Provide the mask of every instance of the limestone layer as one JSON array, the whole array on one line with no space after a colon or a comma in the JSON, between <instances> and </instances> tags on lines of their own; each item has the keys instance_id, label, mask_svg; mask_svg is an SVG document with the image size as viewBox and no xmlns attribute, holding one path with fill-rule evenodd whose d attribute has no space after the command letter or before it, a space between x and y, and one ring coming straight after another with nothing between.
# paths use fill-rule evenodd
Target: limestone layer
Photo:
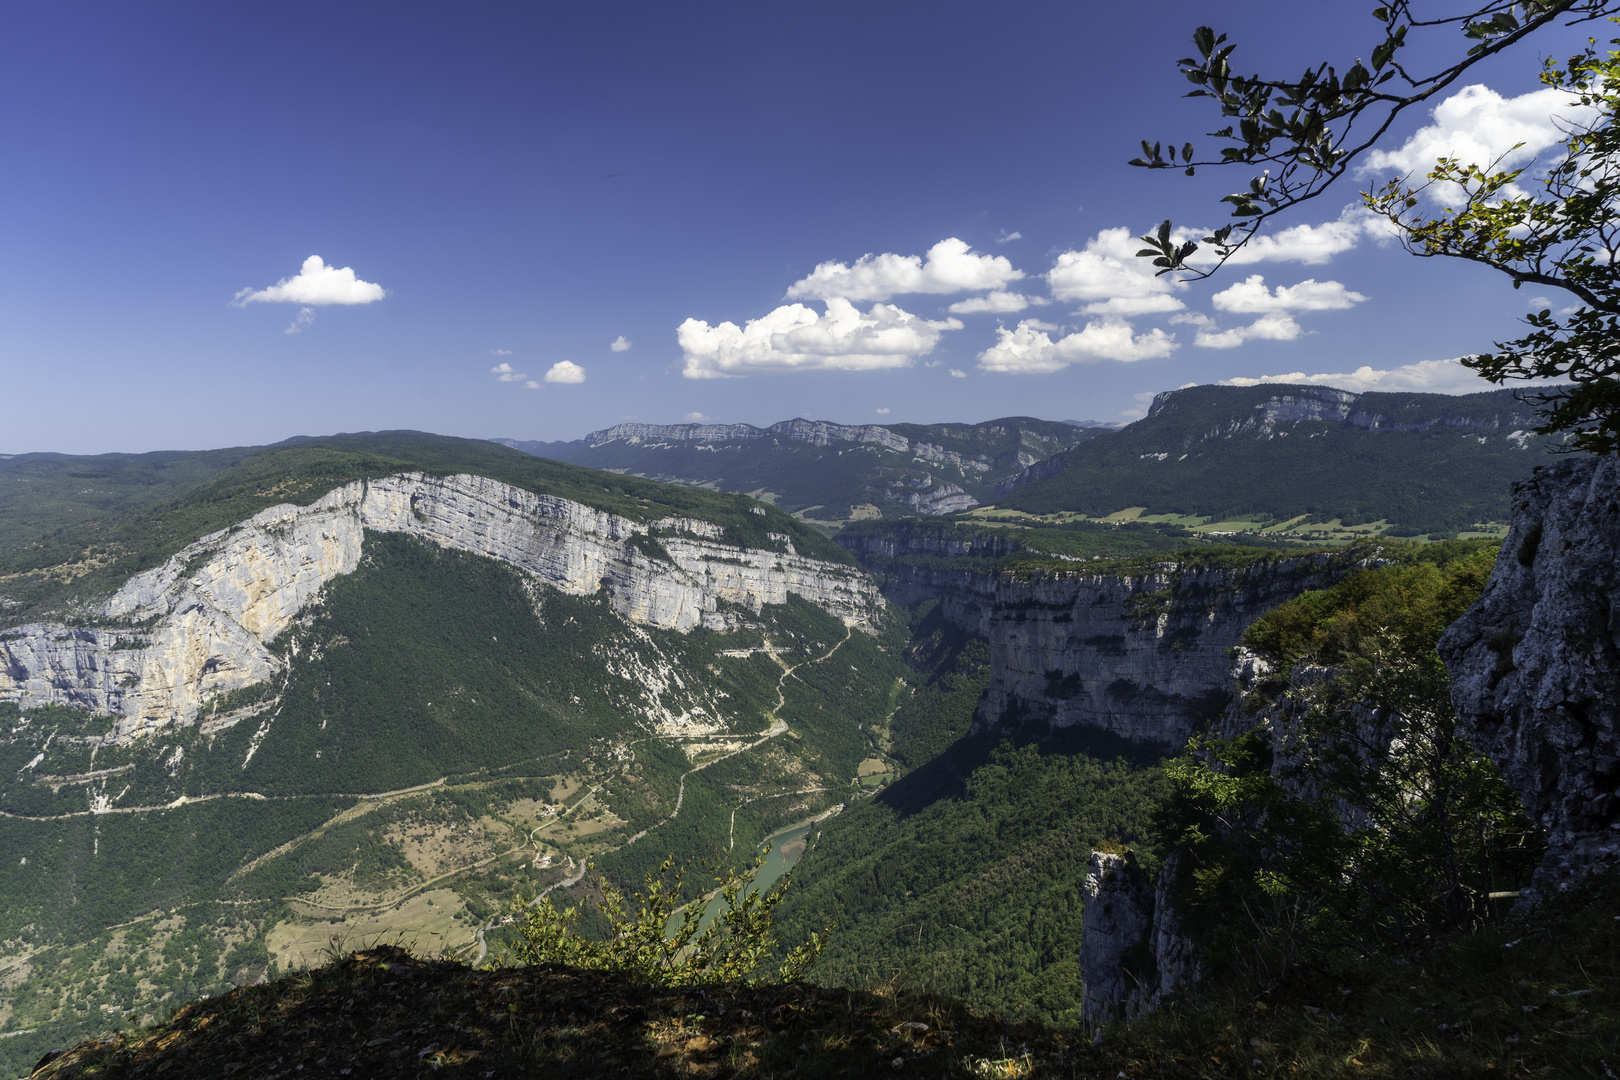
<instances>
[{"instance_id":1,"label":"limestone layer","mask_svg":"<svg viewBox=\"0 0 1620 1080\"><path fill-rule=\"evenodd\" d=\"M135 576L79 626L43 623L22 627L0 638L0 699L30 707L57 702L115 715L120 740L195 719L202 702L263 681L280 663L267 647L329 581L357 568L365 531L405 532L447 547L502 561L574 596L605 590L613 609L630 622L683 631L699 626L726 628L732 621L723 604L756 610L797 595L854 624L864 625L881 601L870 579L853 567L797 555L786 535L772 534L779 551L726 546L712 523L673 518L648 524L473 475L438 477L409 473L342 486L308 506L280 505L187 546L158 568ZM648 554L631 541L653 531L669 559Z\"/></svg>"}]
</instances>

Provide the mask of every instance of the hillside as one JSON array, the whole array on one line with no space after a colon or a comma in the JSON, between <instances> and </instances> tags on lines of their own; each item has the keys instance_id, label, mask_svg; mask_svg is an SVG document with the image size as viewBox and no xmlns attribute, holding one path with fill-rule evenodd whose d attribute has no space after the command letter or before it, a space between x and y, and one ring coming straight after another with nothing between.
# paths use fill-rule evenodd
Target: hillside
<instances>
[{"instance_id":1,"label":"hillside","mask_svg":"<svg viewBox=\"0 0 1620 1080\"><path fill-rule=\"evenodd\" d=\"M903 630L844 552L790 516L747 498L665 485L545 460L483 442L397 433L301 440L197 467L202 481L159 502L133 500L102 515L90 571L69 512L36 496L33 541L0 552L25 570L3 582L14 602L0 642L0 974L0 1067L21 1073L42 1052L130 1012L153 1018L183 1000L316 962L333 941L403 934L432 950L477 960L508 901L554 885L579 886L586 861L627 882L671 852L686 861L750 854L766 836L820 814L889 769L879 744L901 683ZM82 462L53 462L60 489Z\"/></svg>"},{"instance_id":2,"label":"hillside","mask_svg":"<svg viewBox=\"0 0 1620 1080\"><path fill-rule=\"evenodd\" d=\"M1107 430L1014 416L977 424L851 426L795 419L760 428L744 424L618 425L567 443L496 441L534 455L683 484L752 494L791 513L819 522L840 523L854 519L954 513L986 502L998 483L1055 453Z\"/></svg>"},{"instance_id":3,"label":"hillside","mask_svg":"<svg viewBox=\"0 0 1620 1080\"><path fill-rule=\"evenodd\" d=\"M674 516L695 518L721 526L737 542L760 541L769 530L792 536L800 551L835 560L843 558L836 547L785 513L753 514L754 500L618 476L540 458L484 441L401 431L290 439L274 446L222 451L78 458L59 455L22 455L0 462L0 621L2 627L108 595L133 574L152 569L193 541L275 505L307 506L343 484L412 471L434 476L468 473L496 479L526 491L549 494L638 521Z\"/></svg>"},{"instance_id":4,"label":"hillside","mask_svg":"<svg viewBox=\"0 0 1620 1080\"><path fill-rule=\"evenodd\" d=\"M1087 441L1021 473L995 499L996 508L1045 515L1071 512L1099 518L1137 507L1143 515L1192 515L1217 523L1249 518L1257 526L1338 521L1345 526L1386 521L1395 535L1451 535L1479 524L1507 521L1510 485L1549 460L1550 447L1533 433L1535 413L1506 390L1459 396L1392 393L1355 394L1316 386L1265 385L1253 387L1200 386L1159 394L1146 417L1110 436Z\"/></svg>"}]
</instances>

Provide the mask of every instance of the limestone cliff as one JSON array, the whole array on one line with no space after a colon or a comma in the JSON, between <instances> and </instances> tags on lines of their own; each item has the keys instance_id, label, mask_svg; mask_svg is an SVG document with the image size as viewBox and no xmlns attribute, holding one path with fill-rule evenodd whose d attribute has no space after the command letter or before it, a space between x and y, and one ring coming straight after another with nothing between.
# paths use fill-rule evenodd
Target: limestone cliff
<instances>
[{"instance_id":1,"label":"limestone cliff","mask_svg":"<svg viewBox=\"0 0 1620 1080\"><path fill-rule=\"evenodd\" d=\"M1079 960L1083 985L1082 1022L1087 1028L1120 1019L1131 1020L1157 1008L1178 990L1197 982L1202 977L1196 949L1169 900L1168 886L1179 873L1178 855L1172 854L1153 884L1130 852L1116 853L1093 850L1083 884L1082 940Z\"/></svg>"},{"instance_id":2,"label":"limestone cliff","mask_svg":"<svg viewBox=\"0 0 1620 1080\"><path fill-rule=\"evenodd\" d=\"M1620 847L1620 577L1620 460L1578 457L1543 467L1515 489L1513 523L1486 588L1477 603L1444 633L1439 648L1452 679L1452 699L1464 734L1494 759L1533 821L1546 830L1550 850L1535 880L1537 890L1561 887L1594 865L1614 860Z\"/></svg>"},{"instance_id":3,"label":"limestone cliff","mask_svg":"<svg viewBox=\"0 0 1620 1080\"><path fill-rule=\"evenodd\" d=\"M992 654L991 685L975 719L977 730L1042 730L1082 725L1103 729L1125 738L1179 748L1194 729L1218 716L1230 698L1230 652L1254 618L1305 590L1330 585L1365 556L1354 554L1267 558L1242 567L1210 566L1168 560L1140 573L1042 570L1027 576L1004 575L997 579L995 602L984 623Z\"/></svg>"},{"instance_id":4,"label":"limestone cliff","mask_svg":"<svg viewBox=\"0 0 1620 1080\"><path fill-rule=\"evenodd\" d=\"M747 549L721 543L719 530L709 522L672 518L646 524L564 499L536 494L476 475L437 477L409 473L340 487L308 506L278 505L188 546L157 568L133 577L80 626L41 624L22 627L0 638L0 698L28 707L57 702L115 715L120 739L195 719L201 702L268 679L279 663L267 647L329 580L356 569L366 530L409 533L438 544L507 562L537 580L577 596L605 590L613 609L630 622L677 630L730 625L722 604L757 609L797 595L854 624L864 624L881 601L869 579L855 568L798 555L785 535L772 537L780 550Z\"/></svg>"},{"instance_id":5,"label":"limestone cliff","mask_svg":"<svg viewBox=\"0 0 1620 1080\"><path fill-rule=\"evenodd\" d=\"M995 606L999 574L966 560L1001 559L1021 549L1013 539L981 533L958 535L951 528L916 522L899 522L878 533L845 532L837 537L838 544L856 556L867 569L880 576L885 597L907 608L938 597L946 620L969 634L982 637L988 634L990 613Z\"/></svg>"}]
</instances>

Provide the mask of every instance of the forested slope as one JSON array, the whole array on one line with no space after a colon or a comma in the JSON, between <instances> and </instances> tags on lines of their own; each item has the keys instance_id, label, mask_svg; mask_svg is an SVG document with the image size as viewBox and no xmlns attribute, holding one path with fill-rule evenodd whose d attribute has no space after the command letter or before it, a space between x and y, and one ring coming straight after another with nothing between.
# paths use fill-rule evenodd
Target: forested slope
<instances>
[{"instance_id":1,"label":"forested slope","mask_svg":"<svg viewBox=\"0 0 1620 1080\"><path fill-rule=\"evenodd\" d=\"M1189 514L1221 521L1252 516L1278 522L1302 515L1349 524L1385 520L1405 535L1453 533L1483 522L1506 522L1510 485L1547 461L1551 447L1534 433L1536 414L1507 390L1467 395L1370 393L1359 395L1313 386L1268 385L1252 387L1201 386L1160 394L1148 416L1107 437L1088 441L1036 467L996 500L997 507L1041 514L1075 512L1101 517L1131 507L1145 507L1148 514Z\"/></svg>"}]
</instances>

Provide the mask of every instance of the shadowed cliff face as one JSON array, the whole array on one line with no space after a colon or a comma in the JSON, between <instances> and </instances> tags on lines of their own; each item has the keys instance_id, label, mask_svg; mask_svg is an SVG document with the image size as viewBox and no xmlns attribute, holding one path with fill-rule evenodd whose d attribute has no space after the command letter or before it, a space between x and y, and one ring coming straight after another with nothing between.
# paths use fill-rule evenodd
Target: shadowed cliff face
<instances>
[{"instance_id":1,"label":"shadowed cliff face","mask_svg":"<svg viewBox=\"0 0 1620 1080\"><path fill-rule=\"evenodd\" d=\"M1535 822L1547 831L1550 848L1536 879L1537 890L1561 887L1596 864L1615 859L1620 836L1620 602L1620 460L1570 458L1542 468L1515 489L1513 525L1483 596L1442 637L1439 648L1452 679L1452 698L1464 734L1493 758Z\"/></svg>"},{"instance_id":2,"label":"shadowed cliff face","mask_svg":"<svg viewBox=\"0 0 1620 1080\"><path fill-rule=\"evenodd\" d=\"M984 629L992 648L992 682L975 720L977 731L1040 731L1081 725L1104 730L1127 739L1179 749L1190 734L1219 715L1230 699L1230 652L1253 619L1305 590L1326 587L1358 564L1352 556L1315 555L1292 558L1268 558L1243 568L1209 567L1167 560L1145 574L1040 571L1025 580L1000 577Z\"/></svg>"}]
</instances>

